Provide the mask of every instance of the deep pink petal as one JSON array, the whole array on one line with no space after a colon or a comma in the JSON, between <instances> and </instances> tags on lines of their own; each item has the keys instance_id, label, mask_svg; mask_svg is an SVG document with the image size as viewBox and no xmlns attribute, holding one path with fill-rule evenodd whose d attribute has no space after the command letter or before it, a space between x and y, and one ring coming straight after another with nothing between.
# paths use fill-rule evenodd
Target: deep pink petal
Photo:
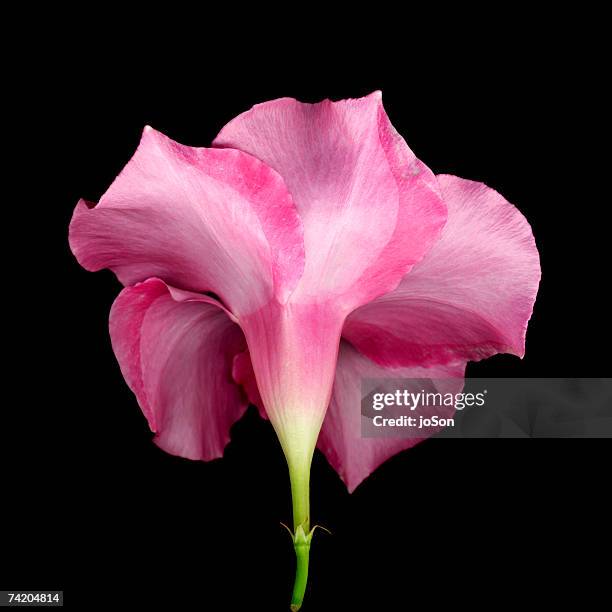
<instances>
[{"instance_id":1,"label":"deep pink petal","mask_svg":"<svg viewBox=\"0 0 612 612\"><path fill-rule=\"evenodd\" d=\"M70 227L70 245L77 259L88 270L111 268L125 286L157 276L172 285L183 289L217 293L234 314L249 312L263 305L274 296L284 301L301 276L303 268L303 240L301 223L286 187L276 172L255 158L239 151L188 147L179 144L150 128L146 128L136 153L95 207L91 209L83 200L77 204Z\"/></svg>"},{"instance_id":2,"label":"deep pink petal","mask_svg":"<svg viewBox=\"0 0 612 612\"><path fill-rule=\"evenodd\" d=\"M465 363L457 363L429 368L416 367L406 368L386 368L376 364L361 354L346 342L342 342L330 405L323 423L317 446L325 455L330 463L339 474L351 492L370 474L385 461L400 451L410 448L425 438L408 437L370 438L361 435L361 412L361 383L364 378L397 378L442 379L437 382L437 391L445 393L459 393L463 385L463 378ZM422 389L417 385L413 392L418 393ZM438 411L439 416L452 416L451 412L443 415ZM419 415L418 408L413 414Z\"/></svg>"},{"instance_id":3,"label":"deep pink petal","mask_svg":"<svg viewBox=\"0 0 612 612\"><path fill-rule=\"evenodd\" d=\"M214 300L170 288L159 279L150 279L142 283L124 289L113 304L110 317L110 331L113 348L125 379L136 396L152 430L156 433L155 442L167 452L192 459L210 460L221 456L228 441L230 427L243 413L248 405L241 390L232 380L233 357L245 349L245 341L240 329Z\"/></svg>"},{"instance_id":4,"label":"deep pink petal","mask_svg":"<svg viewBox=\"0 0 612 612\"><path fill-rule=\"evenodd\" d=\"M481 183L464 180L453 176L439 176L438 180L448 209L448 220L440 239L422 261L406 275L396 290L358 309L349 316L342 334L363 353L383 365L417 365L442 364L457 360L477 360L502 351L523 356L527 324L532 312L540 277L539 257L530 226L520 212L499 194Z\"/></svg>"},{"instance_id":5,"label":"deep pink petal","mask_svg":"<svg viewBox=\"0 0 612 612\"><path fill-rule=\"evenodd\" d=\"M298 302L333 300L347 311L395 287L410 266L420 260L436 239L445 221L446 213L434 176L428 168L418 160L392 126L384 110L380 91L364 98L334 102L327 100L317 104L306 104L286 98L257 105L225 126L213 143L217 146L238 148L255 156L281 173L292 195L304 225L306 260L304 275L293 297Z\"/></svg>"},{"instance_id":6,"label":"deep pink petal","mask_svg":"<svg viewBox=\"0 0 612 612\"><path fill-rule=\"evenodd\" d=\"M267 419L267 415L265 411L264 405L258 389L248 349L235 356L232 369L232 377L234 381L244 389L249 402L257 407L262 418Z\"/></svg>"}]
</instances>

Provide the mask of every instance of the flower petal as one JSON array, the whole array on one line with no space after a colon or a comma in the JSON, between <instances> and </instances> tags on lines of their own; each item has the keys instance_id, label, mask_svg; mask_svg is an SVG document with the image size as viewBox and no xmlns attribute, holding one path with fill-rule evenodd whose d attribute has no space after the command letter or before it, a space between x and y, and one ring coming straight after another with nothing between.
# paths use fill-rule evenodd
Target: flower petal
<instances>
[{"instance_id":1,"label":"flower petal","mask_svg":"<svg viewBox=\"0 0 612 612\"><path fill-rule=\"evenodd\" d=\"M276 431L288 461L308 462L315 448L317 436L328 405L333 383L342 326L345 317L326 304L313 304L294 303L293 299L284 306L273 302L259 311L240 318L240 324L246 338L259 392L263 401L266 413Z\"/></svg>"},{"instance_id":2,"label":"flower petal","mask_svg":"<svg viewBox=\"0 0 612 612\"><path fill-rule=\"evenodd\" d=\"M267 415L265 411L264 405L258 389L252 364L248 350L245 350L235 356L232 369L232 377L235 382L243 388L250 403L257 407L262 418L267 419Z\"/></svg>"},{"instance_id":3,"label":"flower petal","mask_svg":"<svg viewBox=\"0 0 612 612\"><path fill-rule=\"evenodd\" d=\"M438 384L436 391L457 393L462 390L465 361L431 368L414 367L406 368L387 368L379 366L361 354L344 340L341 345L331 401L321 431L317 445L340 476L351 493L370 474L385 461L399 452L412 447L425 438L403 437L369 438L361 435L361 411L362 380L368 378L441 379L433 382ZM420 409L411 414L418 416ZM439 416L453 416L449 413ZM419 387L415 392L419 392L423 389Z\"/></svg>"},{"instance_id":4,"label":"flower petal","mask_svg":"<svg viewBox=\"0 0 612 612\"><path fill-rule=\"evenodd\" d=\"M130 285L150 277L158 277L172 285L188 290L215 292L234 313L250 312L264 304L274 295L283 302L295 285L303 271L303 240L301 223L286 187L277 173L255 158L239 151L186 147L149 128L145 128L141 142L134 156L94 208L81 201L76 207L70 227L70 245L77 259L88 271L111 268L124 285Z\"/></svg>"},{"instance_id":5,"label":"flower petal","mask_svg":"<svg viewBox=\"0 0 612 612\"><path fill-rule=\"evenodd\" d=\"M438 180L448 209L448 220L440 239L420 263L414 266L394 291L358 309L349 316L342 334L362 352L380 364L398 366L443 364L458 360L478 360L502 351L523 356L527 323L531 315L540 279L539 257L530 226L520 212L499 194L483 184L450 176L439 176Z\"/></svg>"},{"instance_id":6,"label":"flower petal","mask_svg":"<svg viewBox=\"0 0 612 612\"><path fill-rule=\"evenodd\" d=\"M327 100L317 104L304 104L293 99L285 98L257 105L227 124L214 141L215 146L234 147L252 154L279 172L290 190L304 225L306 260L304 275L293 297L297 301L322 301L332 296L349 310L395 287L409 267L420 260L436 239L445 221L446 213L434 176L415 156L391 125L382 105L380 91L364 98L334 102Z\"/></svg>"},{"instance_id":7,"label":"flower petal","mask_svg":"<svg viewBox=\"0 0 612 612\"><path fill-rule=\"evenodd\" d=\"M247 404L240 389L231 379L232 364L235 356L244 350L246 345L241 330L214 301L206 297L174 290L158 279L152 278L133 287L125 288L114 302L110 316L110 331L113 348L125 379L136 396L152 430L156 432L155 442L168 453L192 459L210 460L221 456L228 441L230 427L243 414Z\"/></svg>"}]
</instances>

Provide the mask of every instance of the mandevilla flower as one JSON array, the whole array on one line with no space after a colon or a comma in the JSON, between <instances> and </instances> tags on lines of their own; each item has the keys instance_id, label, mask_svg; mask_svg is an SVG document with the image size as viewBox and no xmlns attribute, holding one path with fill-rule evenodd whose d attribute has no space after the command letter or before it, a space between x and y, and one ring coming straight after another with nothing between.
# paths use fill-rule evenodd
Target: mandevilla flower
<instances>
[{"instance_id":1,"label":"mandevilla flower","mask_svg":"<svg viewBox=\"0 0 612 612\"><path fill-rule=\"evenodd\" d=\"M147 126L137 151L96 206L79 201L70 224L70 245L79 263L89 271L111 268L125 287L112 306L109 332L120 367L162 449L190 459L209 460L222 456L232 424L243 415L250 398L269 419L278 436L289 467L293 505L293 536L298 563L291 609L298 610L304 597L312 532L309 511L309 470L317 444L351 491L385 459L417 442L413 439L368 439L360 437L359 384L362 377L462 378L467 360L478 360L503 351L523 356L525 335L539 283L539 257L529 225L517 209L486 185L449 176L435 176L413 153L391 125L382 105L380 91L361 99L305 104L286 98L257 105L225 126L210 148L184 147Z\"/></svg>"}]
</instances>

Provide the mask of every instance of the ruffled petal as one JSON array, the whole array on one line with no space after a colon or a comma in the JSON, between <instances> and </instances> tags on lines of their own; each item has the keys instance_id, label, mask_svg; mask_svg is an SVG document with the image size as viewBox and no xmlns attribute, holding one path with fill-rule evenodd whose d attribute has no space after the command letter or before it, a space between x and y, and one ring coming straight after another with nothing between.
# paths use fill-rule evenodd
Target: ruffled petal
<instances>
[{"instance_id":1,"label":"ruffled petal","mask_svg":"<svg viewBox=\"0 0 612 612\"><path fill-rule=\"evenodd\" d=\"M125 286L156 276L181 289L217 293L234 314L251 312L275 297L284 302L302 274L304 260L302 226L291 198L279 174L260 161L240 151L189 147L181 145L150 128L146 128L136 153L94 208L81 201L76 207L70 227L70 245L79 262L89 271L111 268Z\"/></svg>"},{"instance_id":2,"label":"ruffled petal","mask_svg":"<svg viewBox=\"0 0 612 612\"><path fill-rule=\"evenodd\" d=\"M434 176L428 168L418 160L392 126L384 110L380 91L364 98L334 102L327 100L317 104L306 104L287 98L259 104L227 124L214 141L215 146L238 148L255 156L279 172L290 190L303 222L306 257L304 274L292 298L296 302L333 300L348 311L395 287L411 265L420 260L437 238L446 218L446 212Z\"/></svg>"},{"instance_id":3,"label":"ruffled petal","mask_svg":"<svg viewBox=\"0 0 612 612\"><path fill-rule=\"evenodd\" d=\"M168 287L163 281L153 278L122 291L113 304L110 316L110 331L113 349L125 379L135 395L152 431L156 432L155 441L162 449L172 454L192 459L209 460L222 456L232 424L242 415L248 404L241 390L232 380L232 366L235 356L245 350L245 340L240 329L214 300Z\"/></svg>"},{"instance_id":4,"label":"ruffled petal","mask_svg":"<svg viewBox=\"0 0 612 612\"><path fill-rule=\"evenodd\" d=\"M465 362L430 368L415 367L405 368L386 368L376 364L361 354L347 342L343 341L341 345L331 401L321 431L317 445L340 476L351 493L370 474L385 461L399 452L412 447L426 438L404 437L392 437L378 438L362 437L362 419L367 417L361 414L362 379L370 378L435 379L430 383L437 386L432 390L445 393L457 393L461 391L464 381ZM411 413L414 415L431 416L420 408ZM450 413L441 414L439 410L435 413L441 416L452 416L453 408L446 408ZM421 392L422 388L419 383L414 389L415 393ZM435 429L427 429L429 436Z\"/></svg>"},{"instance_id":5,"label":"ruffled petal","mask_svg":"<svg viewBox=\"0 0 612 612\"><path fill-rule=\"evenodd\" d=\"M254 155L280 173L289 188L304 227L305 261L304 273L286 304L278 308L274 303L239 319L246 336L259 391L268 415L278 435L290 465L300 464L300 470L308 466L331 394L342 326L346 315L356 307L397 286L406 271L424 255L438 237L447 215L434 175L416 157L393 128L383 108L380 91L362 99L304 104L289 98L261 104L230 122L213 142L216 147L233 147Z\"/></svg>"},{"instance_id":6,"label":"ruffled petal","mask_svg":"<svg viewBox=\"0 0 612 612\"><path fill-rule=\"evenodd\" d=\"M438 180L448 209L448 220L440 239L422 261L406 275L396 290L358 309L347 318L342 334L362 352L380 364L398 366L443 364L458 360L478 360L504 351L523 357L527 324L532 312L540 277L539 257L530 226L521 213L498 193L483 184L450 176L439 176Z\"/></svg>"}]
</instances>

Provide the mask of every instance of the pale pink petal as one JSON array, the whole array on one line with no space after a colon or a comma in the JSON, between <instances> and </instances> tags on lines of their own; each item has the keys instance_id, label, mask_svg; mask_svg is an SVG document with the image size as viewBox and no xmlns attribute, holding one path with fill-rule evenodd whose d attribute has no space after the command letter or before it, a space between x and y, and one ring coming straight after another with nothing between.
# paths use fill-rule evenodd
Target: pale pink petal
<instances>
[{"instance_id":1,"label":"pale pink petal","mask_svg":"<svg viewBox=\"0 0 612 612\"><path fill-rule=\"evenodd\" d=\"M110 314L110 331L113 348L125 379L136 396L152 430L156 433L155 442L168 453L192 459L210 460L221 456L228 441L230 427L245 411L247 403L241 390L232 380L232 366L235 355L245 350L245 341L240 329L214 300L168 287L160 279L150 279L122 291L114 303Z\"/></svg>"},{"instance_id":2,"label":"pale pink petal","mask_svg":"<svg viewBox=\"0 0 612 612\"><path fill-rule=\"evenodd\" d=\"M234 314L251 311L263 305L273 296L284 301L301 276L303 268L303 240L301 223L286 187L278 174L260 161L240 151L189 147L181 145L150 128L146 128L136 153L94 209L82 201L76 207L70 227L70 245L77 259L88 271L111 267L124 285L130 285L150 277L158 277L172 285L186 290L216 292Z\"/></svg>"},{"instance_id":3,"label":"pale pink petal","mask_svg":"<svg viewBox=\"0 0 612 612\"><path fill-rule=\"evenodd\" d=\"M368 359L347 343L342 341L331 401L322 427L317 446L325 455L330 463L339 474L351 492L382 463L400 451L410 448L425 438L409 437L370 438L361 436L361 424L363 417L361 411L362 380L367 378L418 379L440 379L432 381L437 392L446 393L458 393L462 389L465 363L457 363L429 368L416 367L404 368L386 368L378 365ZM442 414L439 409L434 412L440 416L452 416L453 408L445 408L449 413ZM413 392L418 393L423 389L418 383ZM418 409L411 414L418 415L422 412Z\"/></svg>"},{"instance_id":4,"label":"pale pink petal","mask_svg":"<svg viewBox=\"0 0 612 612\"><path fill-rule=\"evenodd\" d=\"M419 365L442 364L457 360L478 360L502 351L523 356L527 324L532 312L540 277L539 257L530 226L520 212L499 194L483 184L449 176L439 176L438 180L448 209L448 220L440 239L422 261L406 275L396 290L358 309L349 316L342 334L363 353L383 365Z\"/></svg>"},{"instance_id":5,"label":"pale pink petal","mask_svg":"<svg viewBox=\"0 0 612 612\"><path fill-rule=\"evenodd\" d=\"M292 297L297 302L333 300L347 311L395 287L411 265L420 260L436 239L445 221L446 213L434 176L416 157L392 126L384 110L380 91L364 98L334 102L327 100L317 104L307 104L286 98L257 105L225 126L214 142L215 146L238 148L254 155L279 172L290 190L304 225L306 260L304 275Z\"/></svg>"},{"instance_id":6,"label":"pale pink petal","mask_svg":"<svg viewBox=\"0 0 612 612\"><path fill-rule=\"evenodd\" d=\"M289 454L299 454L299 461L307 462L309 453L314 451L316 440L330 397L344 316L328 304L310 303L294 303L292 299L288 304L282 305L272 302L268 306L246 316L240 316L240 324L246 338L259 391L268 417L273 425L289 461Z\"/></svg>"}]
</instances>

